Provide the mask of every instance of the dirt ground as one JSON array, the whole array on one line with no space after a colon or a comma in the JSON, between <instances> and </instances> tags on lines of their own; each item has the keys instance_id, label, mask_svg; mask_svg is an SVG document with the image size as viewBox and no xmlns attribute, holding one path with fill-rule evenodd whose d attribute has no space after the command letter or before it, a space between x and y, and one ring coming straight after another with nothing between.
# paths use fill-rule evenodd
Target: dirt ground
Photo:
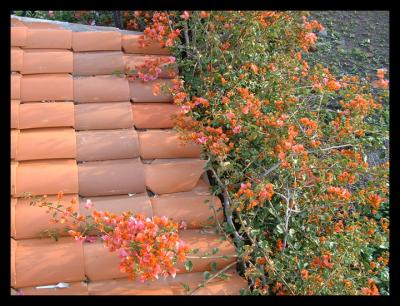
<instances>
[{"instance_id":1,"label":"dirt ground","mask_svg":"<svg viewBox=\"0 0 400 306\"><path fill-rule=\"evenodd\" d=\"M333 72L340 74L357 74L363 77L376 74L376 69L384 68L389 69L389 11L311 11L310 19L316 19L325 27L325 31L318 35L317 51L311 54L309 60L312 62L319 62L329 66Z\"/></svg>"}]
</instances>

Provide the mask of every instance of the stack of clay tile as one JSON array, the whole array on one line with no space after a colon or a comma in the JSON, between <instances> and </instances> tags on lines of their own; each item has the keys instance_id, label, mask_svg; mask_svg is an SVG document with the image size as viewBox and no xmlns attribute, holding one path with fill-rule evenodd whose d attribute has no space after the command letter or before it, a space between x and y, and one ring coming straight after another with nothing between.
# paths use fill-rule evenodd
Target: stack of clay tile
<instances>
[{"instance_id":1,"label":"stack of clay tile","mask_svg":"<svg viewBox=\"0 0 400 306\"><path fill-rule=\"evenodd\" d=\"M204 271L211 271L211 261L220 269L235 261L233 244L205 228L216 221L210 203L214 204L219 222L223 219L220 200L210 194L203 168L205 163L200 156L200 148L194 144L182 144L173 128L172 114L178 111L170 95L162 94L154 96L152 92L153 83L159 82L169 85L171 74L163 72L160 79L152 82L132 81L114 74L132 69L146 59L169 54L155 43L142 49L137 45L140 33L108 28L81 26L58 22L46 22L24 18L12 18L11 39L11 264L12 273L11 287L29 295L176 295L185 294L182 282L195 289L202 280ZM119 257L103 247L101 241L94 243L77 243L61 231L64 236L57 242L49 238L40 239L39 232L48 229L64 229L66 224L49 225L50 216L45 209L29 205L29 201L22 198L26 191L36 195L47 195L50 201L56 201L56 194L62 190L65 202L75 197L79 200L76 208L82 215L90 212L84 208L84 203L90 198L96 209L116 213L127 211L153 216L166 216L187 224L187 229L181 232L182 239L193 249L199 249L198 256L218 248L217 259L193 259L193 272L187 272L182 264L178 264L179 271L177 277L142 283L129 281L118 269ZM226 272L230 277L227 281L217 278L195 293L199 294L239 294L239 290L247 285L232 267ZM38 288L67 282L68 288ZM225 254L229 259L222 258Z\"/></svg>"}]
</instances>

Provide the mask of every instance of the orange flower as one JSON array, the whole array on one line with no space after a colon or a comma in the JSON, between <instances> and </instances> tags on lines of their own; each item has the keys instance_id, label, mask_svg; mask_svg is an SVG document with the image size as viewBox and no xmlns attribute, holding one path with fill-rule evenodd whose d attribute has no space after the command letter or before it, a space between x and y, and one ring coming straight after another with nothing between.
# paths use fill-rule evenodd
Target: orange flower
<instances>
[{"instance_id":1,"label":"orange flower","mask_svg":"<svg viewBox=\"0 0 400 306\"><path fill-rule=\"evenodd\" d=\"M305 280L307 280L309 276L309 272L305 269L301 270L301 277Z\"/></svg>"}]
</instances>

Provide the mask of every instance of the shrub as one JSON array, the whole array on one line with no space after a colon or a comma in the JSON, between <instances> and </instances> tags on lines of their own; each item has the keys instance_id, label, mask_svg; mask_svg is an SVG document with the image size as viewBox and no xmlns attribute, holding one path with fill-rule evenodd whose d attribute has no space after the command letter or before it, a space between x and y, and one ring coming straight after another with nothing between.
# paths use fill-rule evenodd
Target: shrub
<instances>
[{"instance_id":1,"label":"shrub","mask_svg":"<svg viewBox=\"0 0 400 306\"><path fill-rule=\"evenodd\" d=\"M175 120L183 139L197 142L203 146L209 169L215 183L214 194L222 194L227 221L223 229L234 236L244 275L249 282L248 294L388 294L388 225L388 163L371 167L368 163L367 152L383 146L388 137L387 114L382 106L388 98L388 81L384 79L384 71L379 70L372 88L370 81L354 76L335 77L329 70L321 65L311 67L302 57L316 43L316 32L324 29L316 20L308 21L306 12L256 12L250 11L186 12L153 12L152 19L145 30L142 46L155 39L172 50L180 69L181 80L175 79L174 101L183 110Z\"/></svg>"}]
</instances>

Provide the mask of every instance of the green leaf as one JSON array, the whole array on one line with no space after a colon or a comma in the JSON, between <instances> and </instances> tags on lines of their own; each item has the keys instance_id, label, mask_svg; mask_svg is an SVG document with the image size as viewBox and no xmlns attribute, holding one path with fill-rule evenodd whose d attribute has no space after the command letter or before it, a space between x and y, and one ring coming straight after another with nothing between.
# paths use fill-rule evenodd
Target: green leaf
<instances>
[{"instance_id":1,"label":"green leaf","mask_svg":"<svg viewBox=\"0 0 400 306\"><path fill-rule=\"evenodd\" d=\"M211 273L209 271L205 271L203 274L203 277L206 282L211 276Z\"/></svg>"},{"instance_id":2,"label":"green leaf","mask_svg":"<svg viewBox=\"0 0 400 306\"><path fill-rule=\"evenodd\" d=\"M213 248L212 251L212 255L214 255L219 252L219 248Z\"/></svg>"},{"instance_id":3,"label":"green leaf","mask_svg":"<svg viewBox=\"0 0 400 306\"><path fill-rule=\"evenodd\" d=\"M189 272L191 272L193 268L193 265L191 261L189 260L184 263L185 269Z\"/></svg>"},{"instance_id":4,"label":"green leaf","mask_svg":"<svg viewBox=\"0 0 400 306\"><path fill-rule=\"evenodd\" d=\"M283 224L279 224L276 228L278 233L281 234L285 233L284 232L284 225Z\"/></svg>"},{"instance_id":5,"label":"green leaf","mask_svg":"<svg viewBox=\"0 0 400 306\"><path fill-rule=\"evenodd\" d=\"M211 262L211 270L212 272L216 272L217 270L217 263L215 262Z\"/></svg>"}]
</instances>

